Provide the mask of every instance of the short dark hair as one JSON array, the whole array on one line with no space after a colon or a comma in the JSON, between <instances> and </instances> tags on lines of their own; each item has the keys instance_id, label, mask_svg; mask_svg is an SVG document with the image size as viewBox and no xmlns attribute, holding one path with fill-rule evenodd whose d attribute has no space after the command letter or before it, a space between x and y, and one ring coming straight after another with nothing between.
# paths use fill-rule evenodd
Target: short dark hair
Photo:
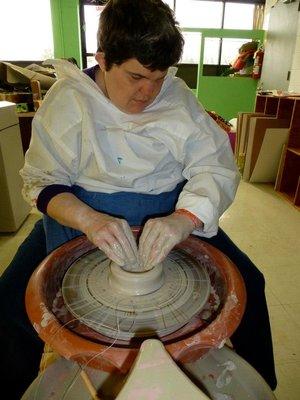
<instances>
[{"instance_id":1,"label":"short dark hair","mask_svg":"<svg viewBox=\"0 0 300 400\"><path fill-rule=\"evenodd\" d=\"M109 0L102 12L100 16L97 40L98 52L103 52L105 56L107 71L111 68L113 64L119 65L131 58L135 58L144 66L152 71L157 69L162 71L175 64L180 60L184 44L184 40L172 11L167 4L160 0Z\"/></svg>"}]
</instances>

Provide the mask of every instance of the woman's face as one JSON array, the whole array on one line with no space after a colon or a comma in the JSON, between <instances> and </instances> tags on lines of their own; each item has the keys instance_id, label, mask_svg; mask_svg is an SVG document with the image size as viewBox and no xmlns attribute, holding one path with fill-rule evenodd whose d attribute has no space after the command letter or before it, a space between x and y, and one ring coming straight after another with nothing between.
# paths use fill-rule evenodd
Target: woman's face
<instances>
[{"instance_id":1,"label":"woman's face","mask_svg":"<svg viewBox=\"0 0 300 400\"><path fill-rule=\"evenodd\" d=\"M96 53L96 59L101 69L100 78L97 83L103 92L117 108L126 113L139 113L152 103L160 91L165 77L167 74L167 70L163 71L157 70L151 71L138 62L137 60L133 58L126 61L119 65L113 65L109 71L106 71L104 53Z\"/></svg>"}]
</instances>

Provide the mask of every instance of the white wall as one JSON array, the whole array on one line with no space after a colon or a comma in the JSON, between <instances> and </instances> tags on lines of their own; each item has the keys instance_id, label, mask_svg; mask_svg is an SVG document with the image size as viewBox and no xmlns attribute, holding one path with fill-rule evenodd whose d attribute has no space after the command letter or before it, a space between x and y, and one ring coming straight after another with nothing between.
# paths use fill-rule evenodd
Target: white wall
<instances>
[{"instance_id":1,"label":"white wall","mask_svg":"<svg viewBox=\"0 0 300 400\"><path fill-rule=\"evenodd\" d=\"M268 29L269 19L270 10L272 6L278 2L278 0L266 0L265 5L264 18L263 29L267 30Z\"/></svg>"},{"instance_id":2,"label":"white wall","mask_svg":"<svg viewBox=\"0 0 300 400\"><path fill-rule=\"evenodd\" d=\"M290 79L289 87L289 91L293 91L298 92L300 93L300 13L299 11L298 21L298 25L296 42L295 49L293 56Z\"/></svg>"},{"instance_id":3,"label":"white wall","mask_svg":"<svg viewBox=\"0 0 300 400\"><path fill-rule=\"evenodd\" d=\"M300 13L298 10L299 4L299 0L294 0L293 2L284 4L283 0L266 0L263 26L266 31L265 40L265 57L263 66L261 79L264 89L278 89L286 91L291 91L300 92ZM288 72L290 76L288 81Z\"/></svg>"}]
</instances>

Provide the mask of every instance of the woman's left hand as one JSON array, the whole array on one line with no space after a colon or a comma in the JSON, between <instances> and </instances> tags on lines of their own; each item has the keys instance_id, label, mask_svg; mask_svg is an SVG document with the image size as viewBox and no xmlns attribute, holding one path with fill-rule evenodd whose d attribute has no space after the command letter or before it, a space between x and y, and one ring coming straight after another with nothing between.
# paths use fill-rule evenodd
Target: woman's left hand
<instances>
[{"instance_id":1,"label":"woman's left hand","mask_svg":"<svg viewBox=\"0 0 300 400\"><path fill-rule=\"evenodd\" d=\"M139 242L139 249L138 247L140 264L143 270L148 270L159 263L163 261L175 245L186 239L193 230L197 227L195 224L195 219L192 219L188 216L174 212L174 213L166 217L151 219L144 226ZM199 220L198 226L203 226L202 222Z\"/></svg>"}]
</instances>

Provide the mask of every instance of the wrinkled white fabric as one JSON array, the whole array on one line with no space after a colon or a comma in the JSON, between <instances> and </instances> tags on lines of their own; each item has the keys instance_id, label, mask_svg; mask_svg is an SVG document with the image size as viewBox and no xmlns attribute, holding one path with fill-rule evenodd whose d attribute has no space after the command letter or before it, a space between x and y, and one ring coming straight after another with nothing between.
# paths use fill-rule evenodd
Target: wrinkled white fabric
<instances>
[{"instance_id":1,"label":"wrinkled white fabric","mask_svg":"<svg viewBox=\"0 0 300 400\"><path fill-rule=\"evenodd\" d=\"M71 63L57 59L54 63L59 80L51 87L33 120L31 145L26 154L24 168L20 171L24 181L23 195L33 205L44 186L53 184L78 185L87 190L108 193L123 191L154 194L170 191L184 179L188 180L181 193L176 208L184 208L195 214L204 224L204 228L193 233L203 236L210 237L217 233L219 218L233 200L239 180L228 138L201 106L194 95L181 79L174 76L174 68L170 69L160 92L153 103L140 114L127 114L119 110L106 98L93 80Z\"/></svg>"}]
</instances>

